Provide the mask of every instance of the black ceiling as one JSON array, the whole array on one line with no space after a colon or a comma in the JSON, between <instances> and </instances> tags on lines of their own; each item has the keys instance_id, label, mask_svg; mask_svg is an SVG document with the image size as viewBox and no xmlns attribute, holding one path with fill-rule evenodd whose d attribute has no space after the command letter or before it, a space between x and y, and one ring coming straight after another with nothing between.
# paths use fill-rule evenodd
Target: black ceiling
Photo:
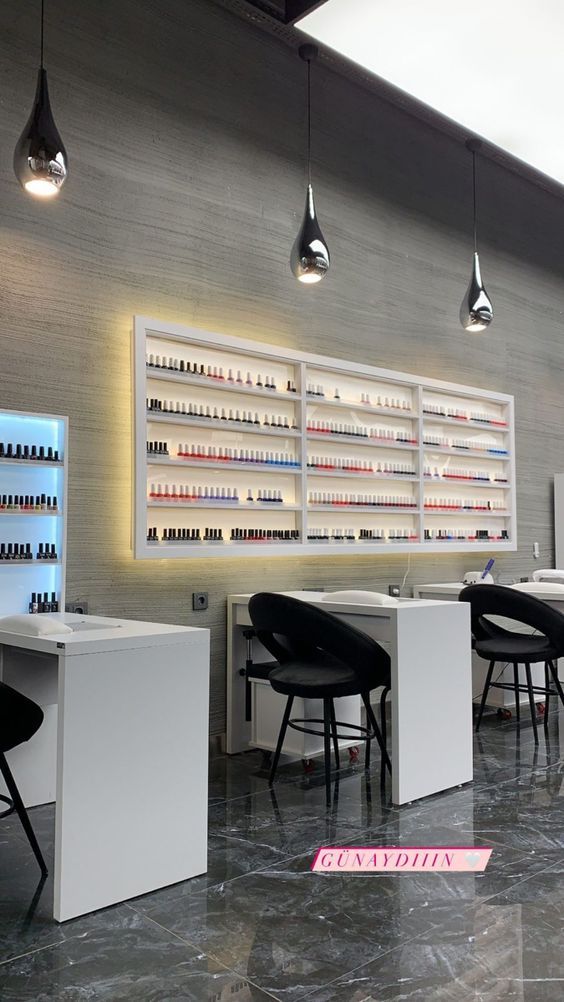
<instances>
[{"instance_id":1,"label":"black ceiling","mask_svg":"<svg viewBox=\"0 0 564 1002\"><path fill-rule=\"evenodd\" d=\"M292 24L301 17L310 11L323 4L326 0L247 0L251 5L275 18L284 24Z\"/></svg>"}]
</instances>

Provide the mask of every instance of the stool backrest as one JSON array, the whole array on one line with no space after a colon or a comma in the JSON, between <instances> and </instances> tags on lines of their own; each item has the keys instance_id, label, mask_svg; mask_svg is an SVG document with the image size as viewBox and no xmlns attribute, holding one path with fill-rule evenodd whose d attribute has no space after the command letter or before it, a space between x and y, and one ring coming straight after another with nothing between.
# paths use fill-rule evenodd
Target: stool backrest
<instances>
[{"instance_id":1,"label":"stool backrest","mask_svg":"<svg viewBox=\"0 0 564 1002\"><path fill-rule=\"evenodd\" d=\"M541 600L524 592L498 585L472 585L465 588L459 595L459 600L471 603L472 632L477 639L486 639L510 633L499 626L487 620L486 616L500 616L510 619L535 630L549 639L553 647L564 652L564 615Z\"/></svg>"},{"instance_id":2,"label":"stool backrest","mask_svg":"<svg viewBox=\"0 0 564 1002\"><path fill-rule=\"evenodd\" d=\"M301 600L274 593L262 592L252 596L249 602L249 613L259 640L281 664L298 659L304 661L314 661L321 651L334 657L354 670L366 691L385 683L389 677L390 659L386 651L374 640L366 634L329 613Z\"/></svg>"},{"instance_id":3,"label":"stool backrest","mask_svg":"<svg viewBox=\"0 0 564 1002\"><path fill-rule=\"evenodd\" d=\"M42 724L44 717L42 709L33 701L23 694L4 683L0 682L0 752L5 752L30 739L36 732Z\"/></svg>"}]
</instances>

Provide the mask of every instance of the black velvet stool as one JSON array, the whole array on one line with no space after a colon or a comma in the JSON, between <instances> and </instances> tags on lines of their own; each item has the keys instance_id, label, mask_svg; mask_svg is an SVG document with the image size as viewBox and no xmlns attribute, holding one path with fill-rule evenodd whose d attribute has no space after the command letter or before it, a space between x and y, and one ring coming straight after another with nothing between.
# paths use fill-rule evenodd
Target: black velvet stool
<instances>
[{"instance_id":1,"label":"black velvet stool","mask_svg":"<svg viewBox=\"0 0 564 1002\"><path fill-rule=\"evenodd\" d=\"M8 789L10 797L0 795L0 801L8 805L8 809L0 814L1 819L16 811L43 874L47 875L47 868L26 810L4 753L29 740L38 731L45 717L40 707L30 699L7 685L0 682L0 771Z\"/></svg>"},{"instance_id":2,"label":"black velvet stool","mask_svg":"<svg viewBox=\"0 0 564 1002\"><path fill-rule=\"evenodd\" d=\"M350 734L337 734L339 725L359 733L358 740L366 742L365 768L369 769L371 742L375 737L381 749L382 761L391 773L391 765L385 744L385 699L390 687L390 658L386 651L372 638L329 613L300 600L277 594L264 592L253 595L249 602L249 614L258 639L279 662L268 674L268 679L274 690L286 696L287 700L268 782L273 785L287 727L324 738L326 801L331 803L331 740L333 745L337 770L339 766L338 741L352 738ZM367 717L367 727L340 722L335 719L334 699L358 694L363 700ZM295 697L323 700L324 719L289 719ZM383 690L381 697L382 730L378 725L370 703L370 692L382 686ZM308 724L323 724L323 731L311 729Z\"/></svg>"},{"instance_id":3,"label":"black velvet stool","mask_svg":"<svg viewBox=\"0 0 564 1002\"><path fill-rule=\"evenodd\" d=\"M519 694L525 691L528 695L535 743L539 744L536 716L535 694L542 694L545 699L544 728L548 728L548 715L551 695L558 695L564 706L564 692L558 678L556 660L564 655L564 615L544 602L526 593L507 587L492 585L471 585L460 593L459 600L470 603L475 652L489 663L475 730L479 729L489 690L493 688L514 690L517 720L520 719ZM510 631L490 621L487 616L499 616L514 620L534 630L535 634ZM513 683L492 682L493 671L497 662L513 664ZM539 662L545 662L545 686L533 686L530 665ZM519 684L518 669L520 664L525 665L526 685Z\"/></svg>"}]
</instances>

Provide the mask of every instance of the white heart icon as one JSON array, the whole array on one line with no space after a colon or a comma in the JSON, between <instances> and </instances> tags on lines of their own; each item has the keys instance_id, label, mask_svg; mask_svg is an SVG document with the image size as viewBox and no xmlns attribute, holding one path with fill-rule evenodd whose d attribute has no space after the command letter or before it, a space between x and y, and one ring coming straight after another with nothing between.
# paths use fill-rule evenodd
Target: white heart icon
<instances>
[{"instance_id":1,"label":"white heart icon","mask_svg":"<svg viewBox=\"0 0 564 1002\"><path fill-rule=\"evenodd\" d=\"M477 864L481 859L481 853L476 851L472 852L465 853L465 859L468 864L473 867L477 865Z\"/></svg>"}]
</instances>

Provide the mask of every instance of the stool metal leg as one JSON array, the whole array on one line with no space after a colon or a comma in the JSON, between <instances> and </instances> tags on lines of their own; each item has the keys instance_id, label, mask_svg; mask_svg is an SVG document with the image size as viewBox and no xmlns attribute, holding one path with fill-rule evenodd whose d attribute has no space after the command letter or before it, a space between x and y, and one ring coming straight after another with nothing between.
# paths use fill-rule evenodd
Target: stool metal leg
<instances>
[{"instance_id":1,"label":"stool metal leg","mask_svg":"<svg viewBox=\"0 0 564 1002\"><path fill-rule=\"evenodd\" d=\"M516 704L516 718L519 723L520 719L520 696L519 683L518 664L514 662L513 666L514 678L514 689Z\"/></svg>"},{"instance_id":2,"label":"stool metal leg","mask_svg":"<svg viewBox=\"0 0 564 1002\"><path fill-rule=\"evenodd\" d=\"M367 737L365 744L365 760L364 767L367 773L370 769L371 749L372 739ZM369 716L368 707L370 704L370 693L361 695L366 709L366 717L367 729L368 731L373 730Z\"/></svg>"},{"instance_id":3,"label":"stool metal leg","mask_svg":"<svg viewBox=\"0 0 564 1002\"><path fill-rule=\"evenodd\" d=\"M24 805L12 774L4 754L0 754L0 769L16 811L41 870L42 873L45 877L48 873L46 864Z\"/></svg>"},{"instance_id":4,"label":"stool metal leg","mask_svg":"<svg viewBox=\"0 0 564 1002\"><path fill-rule=\"evenodd\" d=\"M475 731L478 732L479 730L483 713L486 703L491 681L491 679L495 665L495 661L491 661L489 665L479 710Z\"/></svg>"},{"instance_id":5,"label":"stool metal leg","mask_svg":"<svg viewBox=\"0 0 564 1002\"><path fill-rule=\"evenodd\" d=\"M334 701L332 698L330 701L331 727L336 768L338 771L340 767L339 746L338 741Z\"/></svg>"},{"instance_id":6,"label":"stool metal leg","mask_svg":"<svg viewBox=\"0 0 564 1002\"><path fill-rule=\"evenodd\" d=\"M383 740L383 737L373 711L370 703L369 694L363 693L365 694L361 694L365 707L367 716L367 720L379 745L383 761L391 774L392 769L389 756Z\"/></svg>"},{"instance_id":7,"label":"stool metal leg","mask_svg":"<svg viewBox=\"0 0 564 1002\"><path fill-rule=\"evenodd\" d=\"M274 781L275 775L283 745L285 735L287 728L292 706L294 700L294 696L288 696L286 705L279 734L276 748L271 768L269 779L269 786L272 786Z\"/></svg>"},{"instance_id":8,"label":"stool metal leg","mask_svg":"<svg viewBox=\"0 0 564 1002\"><path fill-rule=\"evenodd\" d=\"M387 748L387 731L386 708L386 699L391 687L385 687L382 692L380 699L380 725L384 747Z\"/></svg>"},{"instance_id":9,"label":"stool metal leg","mask_svg":"<svg viewBox=\"0 0 564 1002\"><path fill-rule=\"evenodd\" d=\"M545 678L545 688L546 692L545 699L544 728L546 732L548 729L549 710L550 700L550 678L548 664L546 661L545 664L544 672Z\"/></svg>"},{"instance_id":10,"label":"stool metal leg","mask_svg":"<svg viewBox=\"0 0 564 1002\"><path fill-rule=\"evenodd\" d=\"M526 664L525 667L527 682L528 693L531 715L535 744L538 744L538 734L536 716L536 708L533 688L532 687L532 682L530 664Z\"/></svg>"},{"instance_id":11,"label":"stool metal leg","mask_svg":"<svg viewBox=\"0 0 564 1002\"><path fill-rule=\"evenodd\" d=\"M331 803L331 733L332 729L331 710L331 699L323 699L324 711L324 758L325 774L326 796L326 803L329 807Z\"/></svg>"}]
</instances>

